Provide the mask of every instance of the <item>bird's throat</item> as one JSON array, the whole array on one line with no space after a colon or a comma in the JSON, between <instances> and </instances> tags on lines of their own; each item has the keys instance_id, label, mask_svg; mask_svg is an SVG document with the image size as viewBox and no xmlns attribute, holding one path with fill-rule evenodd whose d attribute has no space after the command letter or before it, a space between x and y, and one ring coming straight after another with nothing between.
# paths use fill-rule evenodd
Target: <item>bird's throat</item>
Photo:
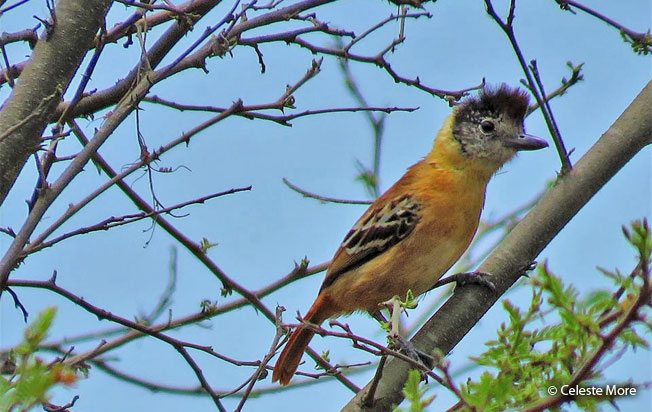
<instances>
[{"instance_id":1,"label":"bird's throat","mask_svg":"<svg viewBox=\"0 0 652 412\"><path fill-rule=\"evenodd\" d=\"M454 138L453 133L453 126L454 116L449 116L440 130L435 140L433 149L425 159L425 163L433 167L461 174L464 179L477 181L485 186L491 177L497 172L501 165L482 159L474 158L463 152L461 143Z\"/></svg>"}]
</instances>

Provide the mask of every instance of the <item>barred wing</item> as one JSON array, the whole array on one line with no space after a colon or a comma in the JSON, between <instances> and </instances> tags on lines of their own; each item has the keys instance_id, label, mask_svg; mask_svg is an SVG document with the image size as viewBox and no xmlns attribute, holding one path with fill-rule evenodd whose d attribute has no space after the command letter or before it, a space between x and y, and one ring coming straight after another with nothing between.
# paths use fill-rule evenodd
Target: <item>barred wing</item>
<instances>
[{"instance_id":1,"label":"barred wing","mask_svg":"<svg viewBox=\"0 0 652 412\"><path fill-rule=\"evenodd\" d=\"M419 212L420 206L414 198L409 195L404 195L386 203L383 207L371 208L363 215L346 236L334 257L322 286L322 290L330 285L343 273L365 263L397 244L409 235L416 226L420 218Z\"/></svg>"}]
</instances>

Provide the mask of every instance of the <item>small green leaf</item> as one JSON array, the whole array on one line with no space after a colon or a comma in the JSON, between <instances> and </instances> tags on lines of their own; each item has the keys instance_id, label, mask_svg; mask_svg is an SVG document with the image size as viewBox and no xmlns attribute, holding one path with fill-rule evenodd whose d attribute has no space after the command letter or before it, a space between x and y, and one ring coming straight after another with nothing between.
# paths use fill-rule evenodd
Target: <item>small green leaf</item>
<instances>
[{"instance_id":1,"label":"small green leaf","mask_svg":"<svg viewBox=\"0 0 652 412\"><path fill-rule=\"evenodd\" d=\"M217 242L213 243L210 242L207 238L203 237L200 243L200 249L203 254L207 254L205 253L211 248L218 246L218 244Z\"/></svg>"}]
</instances>

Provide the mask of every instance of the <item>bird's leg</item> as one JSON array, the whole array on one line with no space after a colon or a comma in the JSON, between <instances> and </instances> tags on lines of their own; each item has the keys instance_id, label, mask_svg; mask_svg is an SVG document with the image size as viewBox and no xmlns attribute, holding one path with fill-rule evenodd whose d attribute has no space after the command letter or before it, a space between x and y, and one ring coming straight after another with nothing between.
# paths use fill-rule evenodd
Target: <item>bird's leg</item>
<instances>
[{"instance_id":1,"label":"bird's leg","mask_svg":"<svg viewBox=\"0 0 652 412\"><path fill-rule=\"evenodd\" d=\"M390 339L397 339L400 335L400 316L402 309L400 298L396 296L389 301L384 303L389 307L391 306L391 318L390 316L391 327L389 335Z\"/></svg>"},{"instance_id":2,"label":"bird's leg","mask_svg":"<svg viewBox=\"0 0 652 412\"><path fill-rule=\"evenodd\" d=\"M487 288L495 292L496 287L491 280L492 275L490 273L479 271L474 271L472 272L467 272L457 273L440 280L436 282L430 290L434 289L453 282L460 286L471 284L476 284ZM532 261L520 269L520 274L526 277L528 276L527 272L532 270L536 267L537 261Z\"/></svg>"},{"instance_id":3,"label":"bird's leg","mask_svg":"<svg viewBox=\"0 0 652 412\"><path fill-rule=\"evenodd\" d=\"M402 302L397 295L388 301L382 303L381 305L391 310L390 322L391 326L388 336L390 343L389 347L404 353L411 358L426 365L432 365L432 358L427 354L415 348L411 342L400 335L400 315L404 306L409 307L415 307L416 305L412 300L412 294L408 292L407 302ZM381 313L377 310L377 314L371 314L377 319L382 319L382 323L387 324L387 322Z\"/></svg>"},{"instance_id":4,"label":"bird's leg","mask_svg":"<svg viewBox=\"0 0 652 412\"><path fill-rule=\"evenodd\" d=\"M389 345L395 345L400 350L405 350L408 355L414 359L422 359L427 355L415 349L410 342L401 336L399 330L401 305L400 298L396 297L391 300L383 303L389 310L391 305L391 322L378 310L369 313L372 317L378 321L385 330L388 330L387 326L391 325L388 332L388 338L392 344Z\"/></svg>"},{"instance_id":5,"label":"bird's leg","mask_svg":"<svg viewBox=\"0 0 652 412\"><path fill-rule=\"evenodd\" d=\"M490 273L478 271L474 271L472 272L463 272L454 274L438 281L432 286L430 290L437 288L450 283L455 282L458 286L462 286L470 284L475 284L483 286L493 291L497 288L490 279L492 276Z\"/></svg>"},{"instance_id":6,"label":"bird's leg","mask_svg":"<svg viewBox=\"0 0 652 412\"><path fill-rule=\"evenodd\" d=\"M392 338L400 335L400 315L403 310L416 308L417 304L415 297L411 290L408 290L405 301L402 301L399 296L395 296L389 300L379 304L379 308L387 308L390 312L390 322L389 337ZM382 323L388 324L386 320L379 310L370 314Z\"/></svg>"}]
</instances>

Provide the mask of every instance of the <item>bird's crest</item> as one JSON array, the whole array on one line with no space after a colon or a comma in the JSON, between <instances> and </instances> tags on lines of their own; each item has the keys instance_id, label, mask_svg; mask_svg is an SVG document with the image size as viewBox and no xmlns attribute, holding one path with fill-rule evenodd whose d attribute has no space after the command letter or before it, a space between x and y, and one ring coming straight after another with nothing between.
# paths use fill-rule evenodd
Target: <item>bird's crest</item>
<instances>
[{"instance_id":1,"label":"bird's crest","mask_svg":"<svg viewBox=\"0 0 652 412\"><path fill-rule=\"evenodd\" d=\"M515 120L522 120L527 112L529 105L529 97L526 92L518 88L512 88L503 83L497 88L486 87L476 96L469 97L463 101L457 109L457 114L466 117L475 117L474 114L479 115L489 115L495 118L501 113Z\"/></svg>"}]
</instances>

